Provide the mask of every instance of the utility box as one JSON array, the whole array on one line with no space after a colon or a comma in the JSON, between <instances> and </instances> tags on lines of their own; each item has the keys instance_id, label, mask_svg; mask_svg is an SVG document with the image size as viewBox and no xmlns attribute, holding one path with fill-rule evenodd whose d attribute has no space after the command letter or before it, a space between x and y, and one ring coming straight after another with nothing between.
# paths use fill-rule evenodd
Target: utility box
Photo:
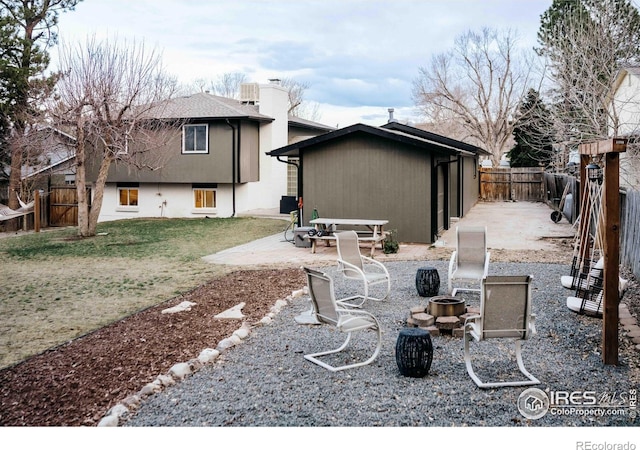
<instances>
[{"instance_id":1,"label":"utility box","mask_svg":"<svg viewBox=\"0 0 640 450\"><path fill-rule=\"evenodd\" d=\"M292 211L298 210L298 205L297 200L295 196L282 196L280 202L280 214L288 214Z\"/></svg>"},{"instance_id":2,"label":"utility box","mask_svg":"<svg viewBox=\"0 0 640 450\"><path fill-rule=\"evenodd\" d=\"M312 245L311 239L309 239L308 232L315 227L306 227L297 227L294 231L294 241L295 247L304 248L310 248Z\"/></svg>"}]
</instances>

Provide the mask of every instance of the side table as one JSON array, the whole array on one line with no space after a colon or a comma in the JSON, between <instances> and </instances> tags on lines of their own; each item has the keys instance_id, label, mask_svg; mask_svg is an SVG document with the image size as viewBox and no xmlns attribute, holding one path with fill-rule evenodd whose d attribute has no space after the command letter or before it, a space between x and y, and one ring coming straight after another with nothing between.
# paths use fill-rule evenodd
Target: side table
<instances>
[{"instance_id":1,"label":"side table","mask_svg":"<svg viewBox=\"0 0 640 450\"><path fill-rule=\"evenodd\" d=\"M440 280L438 272L434 267L422 267L417 270L415 281L417 291L420 296L425 297L432 297L438 295L440 286Z\"/></svg>"},{"instance_id":2,"label":"side table","mask_svg":"<svg viewBox=\"0 0 640 450\"><path fill-rule=\"evenodd\" d=\"M429 332L419 328L405 328L400 331L396 344L396 360L400 373L405 376L420 378L428 374L431 366L433 355L433 347Z\"/></svg>"}]
</instances>

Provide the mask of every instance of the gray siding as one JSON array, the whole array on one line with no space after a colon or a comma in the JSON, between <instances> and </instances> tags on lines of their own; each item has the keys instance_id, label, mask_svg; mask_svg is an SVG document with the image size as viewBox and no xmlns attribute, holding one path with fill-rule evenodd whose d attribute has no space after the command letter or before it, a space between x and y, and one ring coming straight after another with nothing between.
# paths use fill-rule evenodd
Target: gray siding
<instances>
[{"instance_id":1,"label":"gray siding","mask_svg":"<svg viewBox=\"0 0 640 450\"><path fill-rule=\"evenodd\" d=\"M239 162L240 160L240 177L238 181L242 183L259 181L259 160L260 156L259 151L259 124L250 122L243 122L240 127L241 134Z\"/></svg>"},{"instance_id":2,"label":"gray siding","mask_svg":"<svg viewBox=\"0 0 640 450\"><path fill-rule=\"evenodd\" d=\"M365 135L357 135L344 140L338 139L313 148L305 148L302 155L304 215L305 223L309 221L314 207L324 217L382 219L390 220L387 229L397 229L399 241L406 242L431 242L431 158L427 151Z\"/></svg>"},{"instance_id":3,"label":"gray siding","mask_svg":"<svg viewBox=\"0 0 640 450\"><path fill-rule=\"evenodd\" d=\"M209 122L209 152L205 154L182 154L181 130L176 132L176 138L163 148L156 150L160 152L166 152L168 158L162 169L154 171L144 170L137 171L123 164L114 164L110 167L108 182L149 182L178 183L231 183L233 171L233 129L224 121ZM233 125L240 129L240 138L236 145L240 145L240 154L236 162L236 181L241 180L241 182L258 181L259 175L259 136L257 123L234 121Z\"/></svg>"},{"instance_id":4,"label":"gray siding","mask_svg":"<svg viewBox=\"0 0 640 450\"><path fill-rule=\"evenodd\" d=\"M462 208L460 216L464 216L478 201L480 190L480 184L477 159L474 157L465 157L463 160L462 170L463 174L462 191Z\"/></svg>"}]
</instances>

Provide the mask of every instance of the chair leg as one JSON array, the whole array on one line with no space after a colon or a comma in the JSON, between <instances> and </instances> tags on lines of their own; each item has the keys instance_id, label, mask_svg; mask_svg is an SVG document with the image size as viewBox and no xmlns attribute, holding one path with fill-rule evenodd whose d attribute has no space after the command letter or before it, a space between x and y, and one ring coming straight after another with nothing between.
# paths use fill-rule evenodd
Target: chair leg
<instances>
[{"instance_id":1,"label":"chair leg","mask_svg":"<svg viewBox=\"0 0 640 450\"><path fill-rule=\"evenodd\" d=\"M541 382L527 370L524 365L521 353L521 340L516 340L515 344L516 352L516 357L519 368L523 375L525 375L530 382L526 385L533 384L538 384Z\"/></svg>"},{"instance_id":2,"label":"chair leg","mask_svg":"<svg viewBox=\"0 0 640 450\"><path fill-rule=\"evenodd\" d=\"M482 389L502 387L512 387L533 385L540 384L540 381L526 370L522 359L521 350L521 340L515 340L515 350L518 367L521 373L527 377L527 380L503 382L483 382L476 374L472 366L469 348L469 343L472 337L465 332L463 337L464 339L464 355L466 368L469 375L478 387Z\"/></svg>"},{"instance_id":3,"label":"chair leg","mask_svg":"<svg viewBox=\"0 0 640 450\"><path fill-rule=\"evenodd\" d=\"M348 333L345 341L338 349L304 355L304 358L332 372L335 372L343 370L367 365L374 361L380 353L382 345L382 339L380 326L375 329L377 336L377 346L372 355L366 361L340 366L336 367L328 364L318 359L317 357L338 353L345 349L350 341L351 333Z\"/></svg>"},{"instance_id":4,"label":"chair leg","mask_svg":"<svg viewBox=\"0 0 640 450\"><path fill-rule=\"evenodd\" d=\"M364 295L358 295L352 296L337 300L337 302L348 307L359 308L368 300L377 301L384 301L388 299L391 289L391 285L390 280L387 280L386 285L386 291L384 297L380 298L374 297L369 295L370 286L367 282L363 282ZM351 302L356 299L361 299L357 302Z\"/></svg>"}]
</instances>

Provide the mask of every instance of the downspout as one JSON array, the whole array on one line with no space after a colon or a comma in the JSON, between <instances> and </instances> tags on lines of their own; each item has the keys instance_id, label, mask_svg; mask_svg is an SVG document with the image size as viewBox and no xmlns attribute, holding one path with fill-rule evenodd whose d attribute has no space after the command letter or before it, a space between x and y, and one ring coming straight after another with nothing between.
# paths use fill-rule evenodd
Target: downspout
<instances>
[{"instance_id":1,"label":"downspout","mask_svg":"<svg viewBox=\"0 0 640 450\"><path fill-rule=\"evenodd\" d=\"M236 214L236 144L237 146L236 139L237 128L230 123L229 119L225 119L226 123L232 130L232 171L231 169L232 177L232 219Z\"/></svg>"},{"instance_id":2,"label":"downspout","mask_svg":"<svg viewBox=\"0 0 640 450\"><path fill-rule=\"evenodd\" d=\"M276 156L276 160L283 163L291 165L296 167L297 181L297 186L298 200L302 191L302 185L301 176L300 165L292 161L286 160L281 159L281 156ZM301 212L298 216L298 221L297 225L302 227L302 216Z\"/></svg>"}]
</instances>

